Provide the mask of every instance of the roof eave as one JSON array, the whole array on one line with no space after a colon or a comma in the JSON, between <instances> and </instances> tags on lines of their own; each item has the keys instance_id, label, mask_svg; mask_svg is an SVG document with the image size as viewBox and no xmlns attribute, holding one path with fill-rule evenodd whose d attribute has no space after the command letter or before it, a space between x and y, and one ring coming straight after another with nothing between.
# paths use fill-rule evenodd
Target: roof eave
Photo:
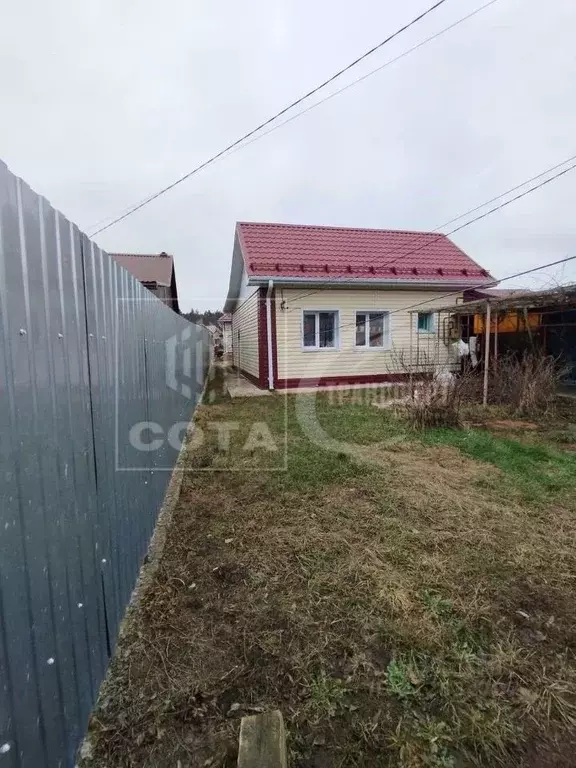
<instances>
[{"instance_id":1,"label":"roof eave","mask_svg":"<svg viewBox=\"0 0 576 768\"><path fill-rule=\"evenodd\" d=\"M338 277L330 278L292 277L273 275L253 275L248 277L248 286L266 285L271 279L275 284L286 285L294 284L300 287L307 285L315 285L329 287L335 286L342 287L374 286L387 287L405 287L416 286L420 288L428 287L442 290L448 288L462 290L479 287L478 280L471 280L463 281L459 279L446 279L438 280L427 278L418 279L388 278L363 278ZM488 275L481 287L495 286L499 282Z\"/></svg>"}]
</instances>

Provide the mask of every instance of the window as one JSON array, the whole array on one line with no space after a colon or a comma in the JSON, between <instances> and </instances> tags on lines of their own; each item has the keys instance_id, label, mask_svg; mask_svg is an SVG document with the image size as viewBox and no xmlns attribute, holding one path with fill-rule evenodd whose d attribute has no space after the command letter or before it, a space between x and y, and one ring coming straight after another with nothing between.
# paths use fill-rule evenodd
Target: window
<instances>
[{"instance_id":1,"label":"window","mask_svg":"<svg viewBox=\"0 0 576 768\"><path fill-rule=\"evenodd\" d=\"M364 348L377 348L386 349L390 347L390 319L388 311L376 311L372 312L356 311L355 347Z\"/></svg>"},{"instance_id":2,"label":"window","mask_svg":"<svg viewBox=\"0 0 576 768\"><path fill-rule=\"evenodd\" d=\"M305 349L337 348L338 334L338 311L303 311L303 321L302 344Z\"/></svg>"},{"instance_id":3,"label":"window","mask_svg":"<svg viewBox=\"0 0 576 768\"><path fill-rule=\"evenodd\" d=\"M418 312L418 332L434 332L434 318L432 312Z\"/></svg>"}]
</instances>

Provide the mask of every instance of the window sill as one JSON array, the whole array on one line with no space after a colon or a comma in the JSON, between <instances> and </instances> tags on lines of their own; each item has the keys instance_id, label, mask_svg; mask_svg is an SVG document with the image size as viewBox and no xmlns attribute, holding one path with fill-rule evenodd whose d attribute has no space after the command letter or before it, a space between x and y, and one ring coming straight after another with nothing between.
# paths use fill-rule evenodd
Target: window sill
<instances>
[{"instance_id":1,"label":"window sill","mask_svg":"<svg viewBox=\"0 0 576 768\"><path fill-rule=\"evenodd\" d=\"M339 347L301 347L301 350L305 352L335 352L339 351Z\"/></svg>"},{"instance_id":2,"label":"window sill","mask_svg":"<svg viewBox=\"0 0 576 768\"><path fill-rule=\"evenodd\" d=\"M377 346L368 347L370 346L354 346L353 349L360 352L387 352L391 351L391 346L375 347Z\"/></svg>"}]
</instances>

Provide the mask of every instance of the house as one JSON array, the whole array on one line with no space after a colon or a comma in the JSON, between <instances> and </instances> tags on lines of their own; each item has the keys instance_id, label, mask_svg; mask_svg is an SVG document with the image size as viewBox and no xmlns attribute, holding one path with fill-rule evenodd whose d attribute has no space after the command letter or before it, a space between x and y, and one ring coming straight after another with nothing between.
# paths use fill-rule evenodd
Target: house
<instances>
[{"instance_id":1,"label":"house","mask_svg":"<svg viewBox=\"0 0 576 768\"><path fill-rule=\"evenodd\" d=\"M217 343L222 341L222 329L217 325L212 323L210 324L206 324L204 327L208 330L211 335L213 343Z\"/></svg>"},{"instance_id":2,"label":"house","mask_svg":"<svg viewBox=\"0 0 576 768\"><path fill-rule=\"evenodd\" d=\"M279 389L326 384L365 383L398 380L407 374L402 358L425 346L445 359L449 343L436 321L434 307L446 303L446 292L461 300L464 290L496 283L488 273L445 236L437 233L240 222L236 227L228 295L224 310L232 315L233 365L260 388ZM407 310L422 301L422 311L415 316Z\"/></svg>"},{"instance_id":3,"label":"house","mask_svg":"<svg viewBox=\"0 0 576 768\"><path fill-rule=\"evenodd\" d=\"M218 319L222 330L222 338L225 355L231 353L232 349L232 317L230 313L225 313Z\"/></svg>"},{"instance_id":4,"label":"house","mask_svg":"<svg viewBox=\"0 0 576 768\"><path fill-rule=\"evenodd\" d=\"M173 257L165 252L159 254L142 254L112 253L111 256L155 295L180 315Z\"/></svg>"}]
</instances>

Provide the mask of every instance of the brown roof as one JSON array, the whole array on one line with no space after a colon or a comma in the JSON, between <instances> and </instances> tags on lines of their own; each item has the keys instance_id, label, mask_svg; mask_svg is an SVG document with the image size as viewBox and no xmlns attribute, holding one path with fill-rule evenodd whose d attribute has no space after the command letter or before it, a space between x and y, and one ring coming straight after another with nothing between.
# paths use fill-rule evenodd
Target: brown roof
<instances>
[{"instance_id":1,"label":"brown roof","mask_svg":"<svg viewBox=\"0 0 576 768\"><path fill-rule=\"evenodd\" d=\"M488 297L501 298L503 299L522 294L531 293L526 289L521 288L519 289L512 289L492 288L487 289L479 289L478 292L484 294Z\"/></svg>"},{"instance_id":2,"label":"brown roof","mask_svg":"<svg viewBox=\"0 0 576 768\"><path fill-rule=\"evenodd\" d=\"M528 309L561 306L576 306L576 283L563 286L538 292L539 291L509 289L506 296L486 296L481 299L433 309L438 312L449 312L453 314L473 314L477 312L484 313L488 300L493 310L512 310L525 307Z\"/></svg>"},{"instance_id":3,"label":"brown roof","mask_svg":"<svg viewBox=\"0 0 576 768\"><path fill-rule=\"evenodd\" d=\"M172 256L163 252L159 254L138 254L112 253L111 255L120 265L126 269L137 279L143 283L155 283L159 285L167 286L171 285L174 266Z\"/></svg>"}]
</instances>

